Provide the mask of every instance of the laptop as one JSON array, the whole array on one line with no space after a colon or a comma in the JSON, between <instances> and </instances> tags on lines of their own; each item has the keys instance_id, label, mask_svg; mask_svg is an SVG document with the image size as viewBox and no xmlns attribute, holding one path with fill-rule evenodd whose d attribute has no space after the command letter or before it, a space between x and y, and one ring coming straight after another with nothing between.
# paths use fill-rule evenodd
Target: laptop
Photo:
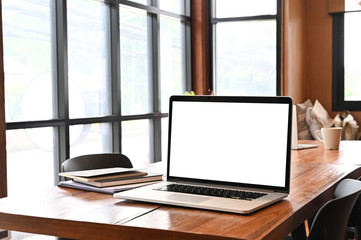
<instances>
[{"instance_id":1,"label":"laptop","mask_svg":"<svg viewBox=\"0 0 361 240\"><path fill-rule=\"evenodd\" d=\"M298 143L298 133L297 116L297 109L295 105L293 105L292 122L292 150L300 150L304 149L315 148L319 146L315 144L306 144Z\"/></svg>"},{"instance_id":2,"label":"laptop","mask_svg":"<svg viewBox=\"0 0 361 240\"><path fill-rule=\"evenodd\" d=\"M286 197L289 193L290 183L291 128L292 120L292 100L288 97L245 97L223 96L171 96L170 101L168 141L168 152L166 181L114 194L114 198L133 200L226 212L248 214L274 203Z\"/></svg>"}]
</instances>

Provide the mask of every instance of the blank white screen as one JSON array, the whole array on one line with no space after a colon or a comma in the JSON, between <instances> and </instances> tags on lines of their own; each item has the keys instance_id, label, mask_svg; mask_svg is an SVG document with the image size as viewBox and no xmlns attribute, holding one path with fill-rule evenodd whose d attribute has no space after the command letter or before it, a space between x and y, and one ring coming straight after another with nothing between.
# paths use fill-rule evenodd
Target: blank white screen
<instances>
[{"instance_id":1,"label":"blank white screen","mask_svg":"<svg viewBox=\"0 0 361 240\"><path fill-rule=\"evenodd\" d=\"M171 126L170 167L169 176L178 177L251 184L284 187L286 170L288 118L289 105L277 103L247 103L213 102L173 102L172 122Z\"/></svg>"}]
</instances>

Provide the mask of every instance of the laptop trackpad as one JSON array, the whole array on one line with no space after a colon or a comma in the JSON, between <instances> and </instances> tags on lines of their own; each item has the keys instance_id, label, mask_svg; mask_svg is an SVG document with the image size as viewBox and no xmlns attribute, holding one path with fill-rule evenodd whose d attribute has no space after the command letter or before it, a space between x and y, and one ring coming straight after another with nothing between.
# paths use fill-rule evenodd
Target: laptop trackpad
<instances>
[{"instance_id":1,"label":"laptop trackpad","mask_svg":"<svg viewBox=\"0 0 361 240\"><path fill-rule=\"evenodd\" d=\"M169 196L168 197L169 200L179 201L195 203L198 203L209 200L210 198L205 197L191 196L192 195L187 196L181 195L173 194Z\"/></svg>"}]
</instances>

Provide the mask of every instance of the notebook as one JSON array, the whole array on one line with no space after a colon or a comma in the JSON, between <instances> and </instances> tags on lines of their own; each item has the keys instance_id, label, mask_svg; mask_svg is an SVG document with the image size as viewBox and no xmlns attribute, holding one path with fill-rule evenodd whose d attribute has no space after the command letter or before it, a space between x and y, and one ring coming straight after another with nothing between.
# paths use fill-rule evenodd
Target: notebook
<instances>
[{"instance_id":1,"label":"notebook","mask_svg":"<svg viewBox=\"0 0 361 240\"><path fill-rule=\"evenodd\" d=\"M248 214L274 203L288 196L290 185L290 165L292 110L292 100L288 97L242 97L220 96L171 96L170 101L168 139L168 152L166 181L114 194L115 198L125 199L186 207L244 214Z\"/></svg>"},{"instance_id":2,"label":"notebook","mask_svg":"<svg viewBox=\"0 0 361 240\"><path fill-rule=\"evenodd\" d=\"M292 121L292 149L295 150L300 150L305 149L318 147L318 145L312 144L306 144L298 143L298 133L297 116L297 109L295 105L293 105Z\"/></svg>"}]
</instances>

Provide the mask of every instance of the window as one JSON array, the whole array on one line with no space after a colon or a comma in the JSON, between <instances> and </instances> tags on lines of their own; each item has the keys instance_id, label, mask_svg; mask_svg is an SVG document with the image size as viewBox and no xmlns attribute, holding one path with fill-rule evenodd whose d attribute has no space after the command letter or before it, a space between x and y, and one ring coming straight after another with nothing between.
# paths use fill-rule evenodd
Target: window
<instances>
[{"instance_id":1,"label":"window","mask_svg":"<svg viewBox=\"0 0 361 240\"><path fill-rule=\"evenodd\" d=\"M280 95L280 15L280 0L259 0L255 1L235 0L212 0L213 50L213 84L213 90L218 95Z\"/></svg>"},{"instance_id":2,"label":"window","mask_svg":"<svg viewBox=\"0 0 361 240\"><path fill-rule=\"evenodd\" d=\"M359 24L361 21L361 12L347 12L345 13L333 15L333 110L335 111L352 110L357 111L361 110L361 48L360 44L361 38L361 34L359 30Z\"/></svg>"},{"instance_id":3,"label":"window","mask_svg":"<svg viewBox=\"0 0 361 240\"><path fill-rule=\"evenodd\" d=\"M54 88L52 74L52 42L50 0L34 1L22 1L2 0L3 28L4 60L5 82L5 100L6 122L15 125L12 130L7 130L6 134L8 190L9 196L19 189L26 189L26 180L30 179L35 182L42 182L46 185L53 185L54 177L53 144L54 146L53 126L45 125L38 128L27 128L23 126L36 122L43 122L53 118L52 108L53 104L52 89Z\"/></svg>"},{"instance_id":4,"label":"window","mask_svg":"<svg viewBox=\"0 0 361 240\"><path fill-rule=\"evenodd\" d=\"M132 1L64 0L56 1L48 0L20 1L2 0L3 22L6 114L7 134L8 182L9 196L19 188L26 188L26 178L50 186L59 181L58 174L61 163L68 158L84 154L106 152L121 152L127 155L136 167L159 161L166 155L166 142L168 99L171 94L181 94L190 89L190 17L188 0L166 1Z\"/></svg>"}]
</instances>

